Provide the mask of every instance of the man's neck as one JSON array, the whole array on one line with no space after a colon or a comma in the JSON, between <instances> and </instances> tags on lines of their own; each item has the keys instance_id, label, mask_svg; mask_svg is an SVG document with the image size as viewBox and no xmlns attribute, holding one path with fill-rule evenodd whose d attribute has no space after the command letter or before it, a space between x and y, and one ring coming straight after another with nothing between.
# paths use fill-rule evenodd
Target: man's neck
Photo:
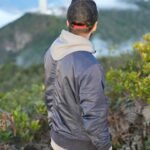
<instances>
[{"instance_id":1,"label":"man's neck","mask_svg":"<svg viewBox=\"0 0 150 150\"><path fill-rule=\"evenodd\" d=\"M87 39L90 39L91 35L92 34L82 34L84 33L78 35L81 36Z\"/></svg>"}]
</instances>

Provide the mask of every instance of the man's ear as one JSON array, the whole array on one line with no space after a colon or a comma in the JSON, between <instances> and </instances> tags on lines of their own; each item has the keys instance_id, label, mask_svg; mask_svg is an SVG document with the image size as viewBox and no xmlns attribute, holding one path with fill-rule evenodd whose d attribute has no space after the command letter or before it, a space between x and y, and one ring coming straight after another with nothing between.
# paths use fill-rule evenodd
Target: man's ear
<instances>
[{"instance_id":1,"label":"man's ear","mask_svg":"<svg viewBox=\"0 0 150 150\"><path fill-rule=\"evenodd\" d=\"M98 22L96 22L93 27L92 32L95 32L97 29Z\"/></svg>"},{"instance_id":2,"label":"man's ear","mask_svg":"<svg viewBox=\"0 0 150 150\"><path fill-rule=\"evenodd\" d=\"M69 21L67 19L66 24L68 28L69 26Z\"/></svg>"}]
</instances>

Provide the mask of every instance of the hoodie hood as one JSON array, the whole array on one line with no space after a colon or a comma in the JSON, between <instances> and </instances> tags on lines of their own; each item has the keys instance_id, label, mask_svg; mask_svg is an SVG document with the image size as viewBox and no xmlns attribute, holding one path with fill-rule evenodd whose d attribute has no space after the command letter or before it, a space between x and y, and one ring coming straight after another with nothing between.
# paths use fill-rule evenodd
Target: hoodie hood
<instances>
[{"instance_id":1,"label":"hoodie hood","mask_svg":"<svg viewBox=\"0 0 150 150\"><path fill-rule=\"evenodd\" d=\"M85 51L93 53L95 53L95 51L92 44L89 40L85 38L74 34L68 31L63 30L60 35L53 43L50 48L51 55L54 60L56 60L56 61L61 59L69 54L73 53L74 52L81 51Z\"/></svg>"}]
</instances>

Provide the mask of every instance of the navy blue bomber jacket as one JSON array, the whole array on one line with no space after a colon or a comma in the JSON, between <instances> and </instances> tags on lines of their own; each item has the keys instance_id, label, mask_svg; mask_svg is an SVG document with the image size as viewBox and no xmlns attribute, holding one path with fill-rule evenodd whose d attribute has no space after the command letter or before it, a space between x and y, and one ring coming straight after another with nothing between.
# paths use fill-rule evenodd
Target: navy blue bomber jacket
<instances>
[{"instance_id":1,"label":"navy blue bomber jacket","mask_svg":"<svg viewBox=\"0 0 150 150\"><path fill-rule=\"evenodd\" d=\"M47 52L45 56L45 80L46 90L45 94L46 98L46 102L48 110L49 124L51 128L51 137L57 144L65 149L70 150L107 150L111 147L110 142L110 138L108 130L107 118L108 112L108 103L106 98L104 94L104 79L102 67L92 54L94 52L91 43L87 39L73 34L67 31L62 31L61 35L54 42L50 48Z\"/></svg>"}]
</instances>

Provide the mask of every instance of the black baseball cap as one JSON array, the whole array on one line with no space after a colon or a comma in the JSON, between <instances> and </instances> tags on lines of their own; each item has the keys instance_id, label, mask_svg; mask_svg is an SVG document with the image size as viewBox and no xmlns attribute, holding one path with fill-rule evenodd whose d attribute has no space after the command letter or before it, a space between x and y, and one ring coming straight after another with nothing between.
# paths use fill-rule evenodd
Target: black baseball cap
<instances>
[{"instance_id":1,"label":"black baseball cap","mask_svg":"<svg viewBox=\"0 0 150 150\"><path fill-rule=\"evenodd\" d=\"M89 26L93 26L94 24L98 19L98 12L96 4L93 0L72 0L72 1L68 9L67 15L67 19L70 25L71 24L80 24Z\"/></svg>"}]
</instances>

